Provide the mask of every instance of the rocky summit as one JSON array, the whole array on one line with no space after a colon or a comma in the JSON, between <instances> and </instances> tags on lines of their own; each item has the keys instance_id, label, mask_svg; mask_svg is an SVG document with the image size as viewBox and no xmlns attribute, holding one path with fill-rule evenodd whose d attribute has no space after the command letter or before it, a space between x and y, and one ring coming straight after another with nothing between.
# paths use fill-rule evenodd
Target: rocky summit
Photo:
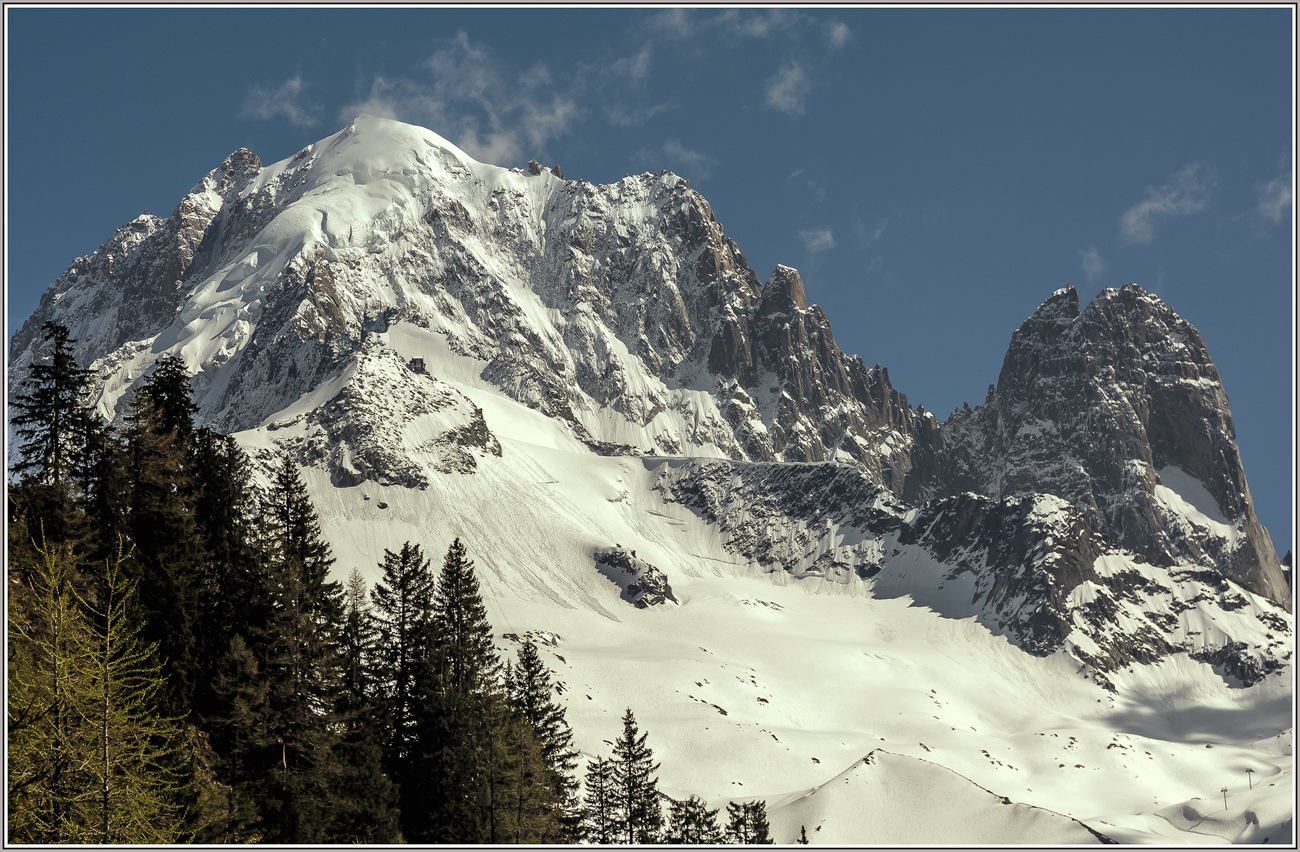
<instances>
[{"instance_id":1,"label":"rocky summit","mask_svg":"<svg viewBox=\"0 0 1300 852\"><path fill-rule=\"evenodd\" d=\"M887 369L839 350L826 312L809 302L799 272L779 264L763 282L690 182L666 171L595 186L533 163L523 170L480 164L429 130L362 115L345 129L269 166L242 149L202 179L167 219L142 214L55 280L9 346L9 394L44 355L43 323L67 325L80 363L92 369L96 409L110 421L122 415L128 393L164 353L179 356L193 375L198 422L233 434L260 465L286 451L301 464L343 565L373 566L383 549L422 536L433 553L455 534L469 539L512 634L545 627L537 613L581 611L604 623L634 624L701 606L700 578L735 575L926 608L942 621L970 619L1025 658L1066 659L1108 701L1144 666L1195 666L1235 689L1265 680L1291 661L1291 591L1268 534L1257 519L1235 440L1228 397L1199 333L1158 298L1135 284L1104 290L1085 306L1072 286L1052 293L1012 336L1001 372L983 404L939 420L892 386ZM702 675L677 700L713 712ZM777 618L784 604L745 597L756 618ZM587 685L622 702L622 677Z\"/></svg>"}]
</instances>

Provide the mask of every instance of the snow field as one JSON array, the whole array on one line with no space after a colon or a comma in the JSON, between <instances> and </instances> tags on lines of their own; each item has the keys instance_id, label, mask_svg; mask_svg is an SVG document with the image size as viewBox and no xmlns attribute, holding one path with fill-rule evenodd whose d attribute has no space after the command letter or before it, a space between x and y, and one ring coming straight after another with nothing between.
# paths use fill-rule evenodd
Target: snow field
<instances>
[{"instance_id":1,"label":"snow field","mask_svg":"<svg viewBox=\"0 0 1300 852\"><path fill-rule=\"evenodd\" d=\"M418 541L436 566L454 535L467 542L497 635L545 631L559 637L540 646L559 682L578 746L586 756L608 755L625 707L632 708L661 765L661 786L670 796L701 795L715 808L734 798L766 798L778 841L789 842L814 816L821 827L813 842L988 842L1075 842L1079 828L1066 819L1005 806L978 787L1020 803L1071 816L1137 842L1202 842L1213 822L1171 822L1161 813L1199 796L1203 801L1253 767L1255 786L1290 778L1289 730L1276 737L1290 725L1289 693L1278 676L1252 690L1231 690L1204 665L1180 657L1119 674L1121 701L1080 677L1078 664L1063 654L1034 658L974 621L968 582L943 580L941 567L916 548L893 559L873 582L844 584L769 574L725 551L715 530L686 508L664 502L652 487L657 469L676 460L594 456L552 421L470 380L467 369L448 383L476 403L502 445L502 458L481 458L477 473L437 475L425 491L375 485L335 488L322 470L303 471L336 554L339 577L356 565L373 583L383 549ZM679 602L641 611L620 598L620 590L591 562L594 550L620 545L665 572ZM951 823L898 813L942 795L959 802L963 835ZM1265 822L1284 807L1279 787L1264 787L1253 813ZM898 755L867 770L860 761L876 748ZM246 444L268 444L265 431L240 434ZM846 772L838 787L806 797Z\"/></svg>"}]
</instances>

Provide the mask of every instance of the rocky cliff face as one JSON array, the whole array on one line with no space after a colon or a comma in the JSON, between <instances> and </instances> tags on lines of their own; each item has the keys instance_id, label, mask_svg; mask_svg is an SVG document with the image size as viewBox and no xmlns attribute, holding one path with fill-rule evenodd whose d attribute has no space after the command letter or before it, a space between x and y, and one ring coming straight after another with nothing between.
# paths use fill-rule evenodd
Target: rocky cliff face
<instances>
[{"instance_id":1,"label":"rocky cliff face","mask_svg":"<svg viewBox=\"0 0 1300 852\"><path fill-rule=\"evenodd\" d=\"M1219 376L1196 330L1136 285L1105 291L1084 309L1073 287L1054 293L1013 336L1000 377L983 405L940 422L892 387L887 370L840 351L823 309L809 303L798 271L779 265L763 284L701 196L676 175L646 173L604 187L563 179L556 169L505 169L479 164L428 130L363 116L343 131L268 167L242 149L202 180L167 219L141 215L59 278L10 345L10 392L42 354L39 328L48 319L70 327L81 363L93 366L100 410L112 418L124 393L165 351L182 357L194 373L200 421L227 431L255 433L325 471L337 489L370 482L419 490L469 475L503 451L480 407L463 392L468 385L524 404L600 455L678 456L655 480L661 499L685 506L713 525L732 552L771 571L885 588L919 554L946 567L940 583L969 582L976 615L1034 654L1069 647L1098 672L1184 650L1209 654L1187 612L1249 612L1258 624L1270 601L1287 607L1290 592L1269 539L1254 514ZM611 557L594 560L640 604L672 600L665 568ZM1252 640L1223 659L1250 674L1281 654ZM416 340L431 360L424 373L398 351L398 340Z\"/></svg>"},{"instance_id":2,"label":"rocky cliff face","mask_svg":"<svg viewBox=\"0 0 1300 852\"><path fill-rule=\"evenodd\" d=\"M957 411L943 427L940 471L928 485L929 494L940 495L971 491L995 498L1044 492L1066 499L1106 538L1157 565L1212 564L1229 579L1281 604L1290 597L1274 547L1256 517L1237 449L1227 396L1199 333L1159 299L1131 283L1120 290L1106 289L1082 311L1074 287L1055 292L1014 334L997 384L984 404L969 412Z\"/></svg>"}]
</instances>

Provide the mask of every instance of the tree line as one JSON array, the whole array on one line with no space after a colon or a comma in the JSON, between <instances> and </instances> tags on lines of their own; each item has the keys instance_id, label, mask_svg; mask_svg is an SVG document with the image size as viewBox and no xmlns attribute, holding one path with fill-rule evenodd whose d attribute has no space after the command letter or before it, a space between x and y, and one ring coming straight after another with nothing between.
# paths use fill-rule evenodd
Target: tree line
<instances>
[{"instance_id":1,"label":"tree line","mask_svg":"<svg viewBox=\"0 0 1300 852\"><path fill-rule=\"evenodd\" d=\"M522 642L515 660L501 660L465 544L453 540L437 572L417 544L384 551L380 578L371 589L355 567L345 584L329 579L334 560L295 462L283 455L267 488L253 484L250 461L231 436L195 426L189 375L180 359L166 355L132 390L116 427L88 408L89 374L75 363L68 329L46 323L49 359L36 364L12 404L11 424L21 445L8 488L9 571L8 744L9 843L562 843L583 840L602 843L770 843L763 802L731 803L725 830L697 796L678 802L659 794L652 753L629 708L612 755L589 762L582 791L577 781L578 754L551 676L533 642Z\"/></svg>"}]
</instances>

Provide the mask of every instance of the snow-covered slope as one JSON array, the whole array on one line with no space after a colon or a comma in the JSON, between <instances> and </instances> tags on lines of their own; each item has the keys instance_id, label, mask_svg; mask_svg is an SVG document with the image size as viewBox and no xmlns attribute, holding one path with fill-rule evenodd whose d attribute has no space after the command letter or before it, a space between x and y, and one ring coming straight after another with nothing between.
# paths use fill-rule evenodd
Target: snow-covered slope
<instances>
[{"instance_id":1,"label":"snow-covered slope","mask_svg":"<svg viewBox=\"0 0 1300 852\"><path fill-rule=\"evenodd\" d=\"M300 462L344 575L355 565L374 578L382 551L410 540L437 554L459 535L476 561L503 649L531 633L551 657L582 750L604 754L627 705L650 734L669 794L768 799L778 841L790 842L805 824L814 842L1094 842L1100 838L1197 842L1209 824L1220 838L1248 840L1289 832L1292 616L1272 545L1253 514L1222 388L1196 331L1139 287L1105 292L1083 311L1073 290L1055 293L1015 336L1002 375L985 405L941 423L890 386L887 371L842 353L795 270L779 265L764 285L687 182L665 171L602 186L478 163L430 131L363 115L342 131L270 167L243 150L202 180L167 220L143 215L55 282L10 346L10 390L42 352L40 325L50 319L70 327L82 363L93 364L99 411L110 418L162 353L178 354L194 373L200 421L234 433L260 466L286 451ZM1216 816L1209 806L1227 784L1230 809ZM1245 768L1254 769L1254 788L1234 799ZM940 797L953 807L943 818L925 811Z\"/></svg>"}]
</instances>

